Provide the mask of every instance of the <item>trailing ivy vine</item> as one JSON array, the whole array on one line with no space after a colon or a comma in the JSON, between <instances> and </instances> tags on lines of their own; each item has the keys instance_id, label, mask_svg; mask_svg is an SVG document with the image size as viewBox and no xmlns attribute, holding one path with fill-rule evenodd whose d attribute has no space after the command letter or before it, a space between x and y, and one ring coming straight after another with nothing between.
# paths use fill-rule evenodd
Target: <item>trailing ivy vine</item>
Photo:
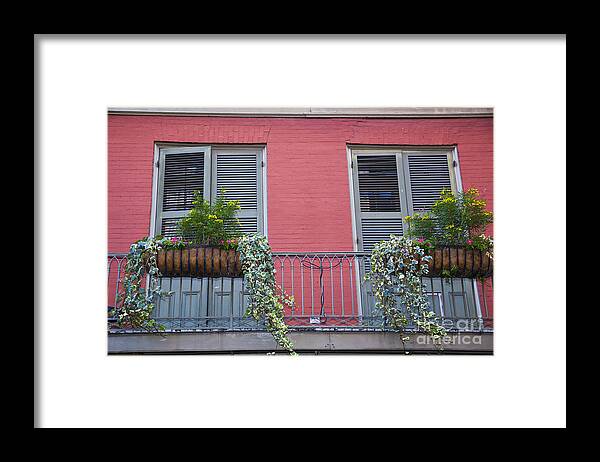
<instances>
[{"instance_id":1,"label":"trailing ivy vine","mask_svg":"<svg viewBox=\"0 0 600 462\"><path fill-rule=\"evenodd\" d=\"M157 254L159 249L176 248L183 245L180 241L159 237L147 237L132 244L128 253L123 282L123 287L117 298L115 314L118 323L121 327L142 329L151 332L159 332L164 330L163 326L159 324L151 317L155 305L154 301L156 297L171 294L161 290L158 281L160 274L157 264ZM143 287L146 274L150 275L148 288Z\"/></svg>"},{"instance_id":2,"label":"trailing ivy vine","mask_svg":"<svg viewBox=\"0 0 600 462\"><path fill-rule=\"evenodd\" d=\"M120 327L141 329L151 332L161 332L165 329L152 318L156 297L170 294L171 292L162 291L158 281L161 274L157 265L158 250L184 247L186 243L177 239L169 239L159 236L145 238L132 244L128 253L122 290L119 294L114 314ZM294 299L283 292L276 283L274 266L270 247L265 236L258 235L245 235L239 241L238 248L246 280L246 286L250 295L250 301L245 316L251 316L257 321L263 319L267 330L271 333L278 345L293 355L296 355L292 341L287 337L288 328L284 320L284 305L293 306ZM144 287L145 275L150 275L148 288Z\"/></svg>"},{"instance_id":3,"label":"trailing ivy vine","mask_svg":"<svg viewBox=\"0 0 600 462\"><path fill-rule=\"evenodd\" d=\"M408 238L391 235L389 240L377 243L372 250L371 260L371 272L367 277L371 282L376 302L376 308L382 312L389 325L392 329L401 333L403 342L409 338L404 335L407 324L412 322L418 329L436 339L445 335L446 331L438 322L437 316L430 309L427 297L424 293L424 287L421 281L421 276L428 274L428 264L432 259L416 242ZM405 313L398 308L396 297L399 297L401 305L405 306Z\"/></svg>"},{"instance_id":4,"label":"trailing ivy vine","mask_svg":"<svg viewBox=\"0 0 600 462\"><path fill-rule=\"evenodd\" d=\"M250 295L250 301L245 315L251 316L256 320L264 319L267 330L271 333L278 345L292 354L296 355L292 341L287 337L288 327L284 320L284 305L293 306L294 299L283 292L276 283L274 266L270 246L266 237L256 234L254 235L244 235L238 243L243 270L246 278L246 286Z\"/></svg>"}]
</instances>

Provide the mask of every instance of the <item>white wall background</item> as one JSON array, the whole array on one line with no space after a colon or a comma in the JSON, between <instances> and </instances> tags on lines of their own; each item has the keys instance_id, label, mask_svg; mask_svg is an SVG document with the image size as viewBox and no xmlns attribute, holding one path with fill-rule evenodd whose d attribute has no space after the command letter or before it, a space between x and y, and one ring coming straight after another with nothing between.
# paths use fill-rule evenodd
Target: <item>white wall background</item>
<instances>
[{"instance_id":1,"label":"white wall background","mask_svg":"<svg viewBox=\"0 0 600 462\"><path fill-rule=\"evenodd\" d=\"M537 39L362 38L324 39L177 38L133 39L37 36L38 113L38 245L36 249L39 267L37 319L39 408L37 425L45 427L125 427L306 426L357 427L447 426L452 427L565 426L565 280L566 38L560 37ZM110 106L322 106L333 107L378 106L471 106L495 108L495 230L496 243L495 296L495 356L305 356L295 359L282 356L106 356L106 108ZM539 272L514 264L532 250ZM73 259L63 258L67 248Z\"/></svg>"}]
</instances>

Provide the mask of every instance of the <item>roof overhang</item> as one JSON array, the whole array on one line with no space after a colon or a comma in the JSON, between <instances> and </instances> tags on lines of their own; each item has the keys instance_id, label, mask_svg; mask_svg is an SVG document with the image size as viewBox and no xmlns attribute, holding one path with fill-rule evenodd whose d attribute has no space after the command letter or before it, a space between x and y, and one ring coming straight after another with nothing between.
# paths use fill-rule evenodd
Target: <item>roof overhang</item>
<instances>
[{"instance_id":1,"label":"roof overhang","mask_svg":"<svg viewBox=\"0 0 600 462\"><path fill-rule=\"evenodd\" d=\"M154 107L108 107L108 114L115 115L158 115L191 116L245 117L292 117L315 118L446 118L469 117L493 117L493 108L479 107L375 107L353 108L329 108L319 107L285 108L264 107L258 108L228 108L224 107L214 108L176 108Z\"/></svg>"}]
</instances>

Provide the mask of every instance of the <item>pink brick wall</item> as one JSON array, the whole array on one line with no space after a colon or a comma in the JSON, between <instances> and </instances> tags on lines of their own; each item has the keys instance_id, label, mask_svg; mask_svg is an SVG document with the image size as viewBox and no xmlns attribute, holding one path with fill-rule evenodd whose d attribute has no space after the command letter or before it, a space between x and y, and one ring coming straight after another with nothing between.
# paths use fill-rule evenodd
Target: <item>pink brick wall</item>
<instances>
[{"instance_id":1,"label":"pink brick wall","mask_svg":"<svg viewBox=\"0 0 600 462\"><path fill-rule=\"evenodd\" d=\"M151 207L154 142L174 142L220 144L267 144L268 231L270 243L275 251L349 251L353 249L351 208L345 144L410 145L458 145L463 188L477 187L491 210L493 206L493 120L488 118L422 119L354 119L258 118L108 115L108 252L126 252L131 242L149 234Z\"/></svg>"}]
</instances>

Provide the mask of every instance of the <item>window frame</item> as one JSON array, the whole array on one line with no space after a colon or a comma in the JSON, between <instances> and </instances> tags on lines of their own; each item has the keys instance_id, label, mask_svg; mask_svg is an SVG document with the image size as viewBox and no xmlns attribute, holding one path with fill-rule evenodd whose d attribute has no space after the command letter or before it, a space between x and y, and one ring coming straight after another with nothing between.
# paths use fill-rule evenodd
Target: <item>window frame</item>
<instances>
[{"instance_id":1,"label":"window frame","mask_svg":"<svg viewBox=\"0 0 600 462\"><path fill-rule=\"evenodd\" d=\"M457 145L426 145L418 146L400 145L396 146L378 145L357 145L347 144L346 147L351 213L352 218L353 250L359 253L364 251L359 249L362 245L362 229L360 217L361 215L357 173L357 155L390 155L390 153L399 154L402 158L402 171L408 173L405 164L406 155L402 157L402 153L409 153L414 155L446 152L449 156L449 168L452 188L454 192L462 193L463 187ZM476 283L473 278L472 285L474 291L475 307L478 318L482 320L482 313L479 298L479 291ZM405 188L407 181L403 174L402 181L398 181L401 198L401 205L404 195L407 212L412 210L412 204L408 209L408 198ZM360 315L363 315L363 295L364 287L358 284L358 308ZM361 270L358 264L355 269L357 281L361 280ZM403 230L406 231L406 224L403 216ZM399 165L397 160L397 170Z\"/></svg>"},{"instance_id":2,"label":"window frame","mask_svg":"<svg viewBox=\"0 0 600 462\"><path fill-rule=\"evenodd\" d=\"M164 168L163 154L178 153L195 153L201 150L205 150L204 167L204 198L212 202L215 198L213 192L215 182L213 176L215 169L214 155L220 150L257 151L257 169L261 169L257 173L257 224L258 232L268 237L267 232L267 199L266 176L266 145L215 144L198 143L154 142L152 200L149 233L150 237L157 235L161 220L166 217L161 216ZM177 214L174 212L164 212L170 214Z\"/></svg>"},{"instance_id":3,"label":"window frame","mask_svg":"<svg viewBox=\"0 0 600 462\"><path fill-rule=\"evenodd\" d=\"M407 227L404 216L413 214L413 207L410 192L410 184L408 166L408 156L419 155L447 155L452 190L456 193L462 191L462 185L459 167L457 146L453 145L428 146L383 146L347 145L347 149L351 203L353 239L353 248L355 252L364 252L362 233L362 214L367 213L375 218L382 214L393 214L398 212L361 212L359 193L357 156L385 156L395 155L398 175L398 184L400 195L403 233L407 232Z\"/></svg>"}]
</instances>

